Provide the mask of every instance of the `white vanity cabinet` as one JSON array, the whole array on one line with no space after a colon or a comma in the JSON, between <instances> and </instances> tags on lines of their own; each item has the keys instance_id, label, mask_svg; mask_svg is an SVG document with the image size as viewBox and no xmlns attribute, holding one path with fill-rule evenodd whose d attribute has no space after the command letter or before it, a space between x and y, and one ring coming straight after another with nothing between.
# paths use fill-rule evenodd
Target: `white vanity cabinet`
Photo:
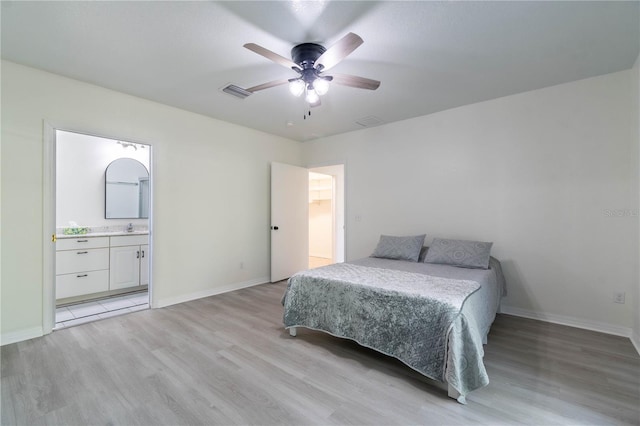
<instances>
[{"instance_id":1,"label":"white vanity cabinet","mask_svg":"<svg viewBox=\"0 0 640 426\"><path fill-rule=\"evenodd\" d=\"M57 241L56 248L56 298L61 299L86 294L102 292L109 290L109 237L78 237L77 238L61 239Z\"/></svg>"},{"instance_id":2,"label":"white vanity cabinet","mask_svg":"<svg viewBox=\"0 0 640 426\"><path fill-rule=\"evenodd\" d=\"M149 244L140 245L141 249L140 270L140 285L149 285L149 260L148 262L149 256L148 257L149 249Z\"/></svg>"},{"instance_id":3,"label":"white vanity cabinet","mask_svg":"<svg viewBox=\"0 0 640 426\"><path fill-rule=\"evenodd\" d=\"M114 290L148 284L149 269L148 258L148 235L133 235L131 236L115 236L111 237L109 290Z\"/></svg>"},{"instance_id":4,"label":"white vanity cabinet","mask_svg":"<svg viewBox=\"0 0 640 426\"><path fill-rule=\"evenodd\" d=\"M56 242L56 300L72 298L76 300L81 296L98 293L111 294L110 291L137 287L149 284L148 241L148 234L91 237L93 236L80 236L71 238L61 237Z\"/></svg>"}]
</instances>

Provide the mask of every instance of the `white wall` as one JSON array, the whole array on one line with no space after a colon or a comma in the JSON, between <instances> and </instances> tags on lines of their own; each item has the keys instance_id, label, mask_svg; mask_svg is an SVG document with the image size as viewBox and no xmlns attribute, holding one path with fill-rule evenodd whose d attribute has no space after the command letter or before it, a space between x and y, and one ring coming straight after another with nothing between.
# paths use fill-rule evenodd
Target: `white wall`
<instances>
[{"instance_id":1,"label":"white wall","mask_svg":"<svg viewBox=\"0 0 640 426\"><path fill-rule=\"evenodd\" d=\"M153 145L152 167L154 171L152 236L153 242L153 303L157 306L203 296L239 286L268 281L269 271L269 173L271 161L301 165L301 149L299 143L84 83L3 61L1 79L2 128L1 279L1 330L3 342L22 339L42 332L43 260L44 229L43 224L43 119L60 128L126 140L145 142Z\"/></svg>"},{"instance_id":2,"label":"white wall","mask_svg":"<svg viewBox=\"0 0 640 426\"><path fill-rule=\"evenodd\" d=\"M310 170L315 172L332 176L334 181L334 191L333 198L335 205L335 216L333 250L333 261L339 263L345 261L345 172L345 165L340 162L332 165L315 167L311 166Z\"/></svg>"},{"instance_id":3,"label":"white wall","mask_svg":"<svg viewBox=\"0 0 640 426\"><path fill-rule=\"evenodd\" d=\"M309 205L309 256L332 259L333 226L332 211L332 203L330 199L312 201Z\"/></svg>"},{"instance_id":4,"label":"white wall","mask_svg":"<svg viewBox=\"0 0 640 426\"><path fill-rule=\"evenodd\" d=\"M333 259L333 242L334 238L332 205L333 191L333 176L318 173L311 170L309 174L309 204L308 208L309 214L309 256Z\"/></svg>"},{"instance_id":5,"label":"white wall","mask_svg":"<svg viewBox=\"0 0 640 426\"><path fill-rule=\"evenodd\" d=\"M632 72L632 84L634 97L631 112L632 117L635 122L634 125L635 130L636 148L638 152L636 158L640 164L640 54L635 63ZM635 297L635 317L634 330L632 340L639 353L640 353L640 278L637 282ZM640 172L636 177L636 181L640 181ZM640 203L636 211L640 213ZM638 213L638 220L640 220L640 215ZM640 233L638 237L640 241Z\"/></svg>"},{"instance_id":6,"label":"white wall","mask_svg":"<svg viewBox=\"0 0 640 426\"><path fill-rule=\"evenodd\" d=\"M56 143L56 227L68 227L71 220L79 225L93 227L124 225L131 223L143 225L147 224L148 219L105 219L105 170L111 162L119 158L130 158L138 161L150 171L150 147L135 149L118 144L116 140L64 131L58 131ZM133 194L137 200L138 187L127 187ZM135 206L137 211L137 202L132 202Z\"/></svg>"},{"instance_id":7,"label":"white wall","mask_svg":"<svg viewBox=\"0 0 640 426\"><path fill-rule=\"evenodd\" d=\"M638 219L632 215L638 204L638 157L631 113L633 72L625 71L462 107L426 116L327 138L304 144L305 161L312 164L347 161L347 260L368 256L382 233L399 235L427 233L427 244L434 237L460 238L495 242L492 254L503 262L508 282L508 294L504 303L511 312L628 335L633 323L634 303L612 304L613 291L622 291L633 296L638 282Z\"/></svg>"}]
</instances>

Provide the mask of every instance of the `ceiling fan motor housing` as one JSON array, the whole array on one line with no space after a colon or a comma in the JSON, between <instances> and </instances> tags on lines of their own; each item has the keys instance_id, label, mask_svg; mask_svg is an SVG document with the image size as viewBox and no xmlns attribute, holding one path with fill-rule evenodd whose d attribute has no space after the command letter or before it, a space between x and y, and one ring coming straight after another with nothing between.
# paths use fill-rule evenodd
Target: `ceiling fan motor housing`
<instances>
[{"instance_id":1,"label":"ceiling fan motor housing","mask_svg":"<svg viewBox=\"0 0 640 426\"><path fill-rule=\"evenodd\" d=\"M316 61L326 50L323 46L313 43L302 43L292 48L291 55L293 62L300 65L303 70L309 69L313 69Z\"/></svg>"}]
</instances>

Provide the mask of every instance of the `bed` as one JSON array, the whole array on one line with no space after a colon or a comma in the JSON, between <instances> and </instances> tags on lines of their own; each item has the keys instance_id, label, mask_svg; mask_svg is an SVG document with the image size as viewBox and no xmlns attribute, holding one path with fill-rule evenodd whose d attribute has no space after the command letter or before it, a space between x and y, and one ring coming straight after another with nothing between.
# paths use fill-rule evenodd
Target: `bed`
<instances>
[{"instance_id":1,"label":"bed","mask_svg":"<svg viewBox=\"0 0 640 426\"><path fill-rule=\"evenodd\" d=\"M487 385L489 381L483 362L483 347L504 291L504 279L499 261L491 257L487 269L473 269L441 264L370 257L350 262L331 265L300 272L291 277L282 300L284 307L284 327L295 337L297 328L301 327L325 332L337 337L350 339L361 345L398 359L408 366L429 378L447 384L449 396L464 404L468 393Z\"/></svg>"}]
</instances>

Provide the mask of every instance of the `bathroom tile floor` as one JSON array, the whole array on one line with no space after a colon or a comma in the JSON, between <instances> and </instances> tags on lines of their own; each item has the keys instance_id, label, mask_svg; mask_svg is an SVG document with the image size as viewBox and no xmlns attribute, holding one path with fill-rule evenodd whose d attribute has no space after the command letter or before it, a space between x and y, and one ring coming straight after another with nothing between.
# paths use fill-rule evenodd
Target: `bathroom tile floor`
<instances>
[{"instance_id":1,"label":"bathroom tile floor","mask_svg":"<svg viewBox=\"0 0 640 426\"><path fill-rule=\"evenodd\" d=\"M55 330L88 322L149 308L149 300L148 291L117 296L99 300L56 308Z\"/></svg>"}]
</instances>

